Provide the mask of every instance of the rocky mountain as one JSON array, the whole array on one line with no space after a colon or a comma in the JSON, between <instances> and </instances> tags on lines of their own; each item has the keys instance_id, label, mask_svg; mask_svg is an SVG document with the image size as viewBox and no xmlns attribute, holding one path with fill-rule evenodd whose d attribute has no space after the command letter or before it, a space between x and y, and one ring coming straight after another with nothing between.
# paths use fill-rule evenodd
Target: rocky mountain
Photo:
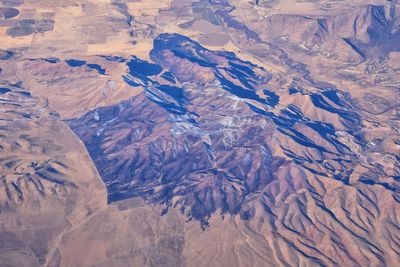
<instances>
[{"instance_id":1,"label":"rocky mountain","mask_svg":"<svg viewBox=\"0 0 400 267\"><path fill-rule=\"evenodd\" d=\"M348 186L357 190L361 210L365 201L373 204L370 188L387 191L393 198L389 201L394 205L398 200L399 185L397 176L387 172L363 160L369 154L361 132L361 118L350 104L346 94L333 88L313 88L313 93L294 86L274 91L273 76L264 69L253 64L239 59L235 54L208 50L189 38L174 34L162 34L154 40L154 46L150 53L153 63L134 58L123 62L129 66L130 74L125 78L131 86L145 85L143 93L117 105L96 109L81 117L67 121L69 125L84 142L108 189L110 202L132 197L143 197L147 202L165 206L163 213L176 206L191 219L199 220L204 228L209 224L209 218L215 213L224 214L238 214L244 220L251 220L259 216L270 217L270 226L286 243L296 235L299 243L287 243L321 263L329 261L333 264L340 264L335 259L339 254L327 252L334 247L318 247L318 251L312 251L304 244L325 224L309 217L306 199L312 199L314 209L319 210L327 221L338 229L338 245L342 238L350 238L376 252L365 258L377 264L386 263L384 253L374 242L368 242L378 216L365 214L371 222L364 221L363 216L353 217L345 200L334 213L327 198L329 190L325 184L337 184L344 195ZM363 260L361 254L345 258L355 263ZM342 224L342 219L351 221L352 229ZM292 194L305 189L304 195L298 196ZM172 79L162 79L166 72ZM388 247L395 241L386 240ZM332 233L320 233L322 238ZM255 209L262 204L263 210Z\"/></svg>"},{"instance_id":2,"label":"rocky mountain","mask_svg":"<svg viewBox=\"0 0 400 267\"><path fill-rule=\"evenodd\" d=\"M383 57L391 52L398 52L400 48L397 41L399 37L399 7L394 4L389 5L368 5L355 9L350 7L344 12L336 14L321 16L311 16L291 14L275 14L268 16L259 23L255 25L255 30L263 36L281 41L286 41L295 45L299 45L313 53L320 51L325 51L333 54L343 60L355 60L359 61L371 57Z\"/></svg>"},{"instance_id":3,"label":"rocky mountain","mask_svg":"<svg viewBox=\"0 0 400 267\"><path fill-rule=\"evenodd\" d=\"M0 266L36 266L45 264L52 241L58 237L71 223L85 216L104 202L98 201L95 195L85 197L87 192L105 192L97 173L90 164L80 164L84 162L90 162L84 148L75 137L71 131L59 118L44 99L35 97L19 82L10 77L10 80L1 82L0 89L1 116L0 125L0 214L1 220L0 233ZM2 62L2 66L10 67Z\"/></svg>"},{"instance_id":4,"label":"rocky mountain","mask_svg":"<svg viewBox=\"0 0 400 267\"><path fill-rule=\"evenodd\" d=\"M164 0L156 6L148 1L66 1L61 4L49 1L6 0L0 9L1 48L0 55L0 266L396 266L400 259L400 159L399 26L399 9L396 1L368 1L346 0L342 6L335 1L214 1ZM51 21L53 26L42 32L35 30L42 21ZM21 36L9 35L17 29Z\"/></svg>"}]
</instances>

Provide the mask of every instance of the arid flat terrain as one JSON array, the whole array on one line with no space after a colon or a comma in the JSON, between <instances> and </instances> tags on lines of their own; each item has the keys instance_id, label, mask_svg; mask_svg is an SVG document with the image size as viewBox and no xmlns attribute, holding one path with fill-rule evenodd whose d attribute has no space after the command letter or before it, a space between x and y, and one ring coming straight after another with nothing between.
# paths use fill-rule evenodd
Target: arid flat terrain
<instances>
[{"instance_id":1,"label":"arid flat terrain","mask_svg":"<svg viewBox=\"0 0 400 267\"><path fill-rule=\"evenodd\" d=\"M362 1L354 0L161 0L0 0L0 266L69 266L344 266L400 266L400 3L396 0Z\"/></svg>"}]
</instances>

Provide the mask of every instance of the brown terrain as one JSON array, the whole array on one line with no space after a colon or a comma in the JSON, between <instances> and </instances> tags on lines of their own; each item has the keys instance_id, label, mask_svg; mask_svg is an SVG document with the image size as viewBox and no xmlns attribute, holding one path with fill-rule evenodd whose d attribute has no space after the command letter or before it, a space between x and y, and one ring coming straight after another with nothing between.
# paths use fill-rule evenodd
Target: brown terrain
<instances>
[{"instance_id":1,"label":"brown terrain","mask_svg":"<svg viewBox=\"0 0 400 267\"><path fill-rule=\"evenodd\" d=\"M321 0L230 0L162 0L157 2L145 0L0 0L0 266L345 266L400 266L400 6L397 1Z\"/></svg>"}]
</instances>

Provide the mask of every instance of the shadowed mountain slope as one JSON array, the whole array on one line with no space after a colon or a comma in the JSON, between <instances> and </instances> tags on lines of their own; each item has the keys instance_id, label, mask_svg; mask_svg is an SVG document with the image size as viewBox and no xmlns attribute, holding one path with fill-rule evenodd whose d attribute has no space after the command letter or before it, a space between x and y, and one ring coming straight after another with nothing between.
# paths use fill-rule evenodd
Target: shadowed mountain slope
<instances>
[{"instance_id":1,"label":"shadowed mountain slope","mask_svg":"<svg viewBox=\"0 0 400 267\"><path fill-rule=\"evenodd\" d=\"M364 60L367 58L377 58L386 56L391 52L396 52L400 51L400 46L398 40L400 36L400 31L399 7L394 5L368 5L355 9L349 8L347 11L329 16L309 16L290 14L274 14L269 16L256 25L254 25L254 29L266 38L275 38L279 41L286 40L292 44L299 45L315 53L322 51L333 53L342 60Z\"/></svg>"},{"instance_id":2,"label":"shadowed mountain slope","mask_svg":"<svg viewBox=\"0 0 400 267\"><path fill-rule=\"evenodd\" d=\"M166 213L170 207L177 207L191 219L199 220L204 228L215 213L226 214L239 214L242 220L267 219L270 228L277 238L318 264L339 264L338 256L355 264L370 261L380 266L397 253L397 248L385 249L395 244L395 239L385 239L384 243L375 243L376 225L390 219L396 225L394 206L399 202L398 165L394 175L367 161L368 153L361 131L361 119L349 102L348 95L334 88L317 88L305 90L295 87L277 90L273 75L262 68L237 58L234 54L208 50L185 36L164 34L155 39L151 57L154 63L146 62L135 57L126 61L131 73L124 78L133 88L142 85L145 89L142 93L117 105L97 109L79 118L68 120L68 124L84 142L108 189L110 202L140 196L149 203L161 204ZM392 207L384 212L374 200L383 192L387 192L386 201ZM350 239L362 250L356 253L350 244L345 244ZM326 238L337 240L328 246L320 242ZM374 205L375 214L368 205ZM355 198L358 206L352 205Z\"/></svg>"},{"instance_id":3,"label":"shadowed mountain slope","mask_svg":"<svg viewBox=\"0 0 400 267\"><path fill-rule=\"evenodd\" d=\"M195 1L186 0L136 1L119 1L72 0L56 1L0 0L0 265L11 266L337 266L397 266L400 261L400 90L399 11L397 1L373 0L273 1L221 0Z\"/></svg>"}]
</instances>

